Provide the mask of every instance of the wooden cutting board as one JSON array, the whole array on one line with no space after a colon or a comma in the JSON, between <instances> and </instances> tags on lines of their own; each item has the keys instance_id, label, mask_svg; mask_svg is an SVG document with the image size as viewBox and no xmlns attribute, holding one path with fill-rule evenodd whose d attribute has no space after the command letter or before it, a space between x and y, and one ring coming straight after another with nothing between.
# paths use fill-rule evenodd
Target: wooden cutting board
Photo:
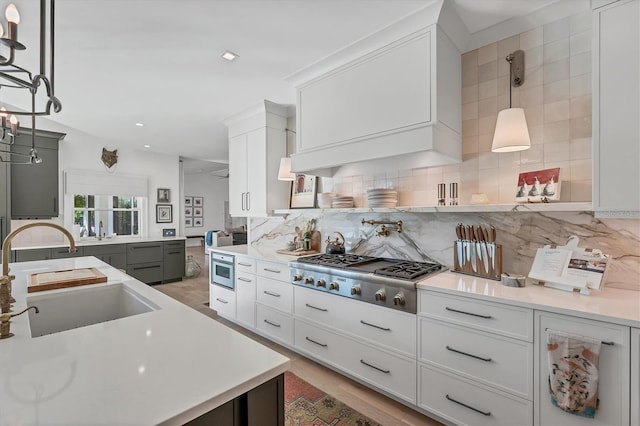
<instances>
[{"instance_id":1,"label":"wooden cutting board","mask_svg":"<svg viewBox=\"0 0 640 426\"><path fill-rule=\"evenodd\" d=\"M102 273L95 268L81 268L76 269L56 271L32 274L28 286L28 293L56 289L99 283L107 282L107 276Z\"/></svg>"},{"instance_id":2,"label":"wooden cutting board","mask_svg":"<svg viewBox=\"0 0 640 426\"><path fill-rule=\"evenodd\" d=\"M314 254L320 253L319 252L315 250L303 251L292 251L286 250L282 249L284 250L276 250L277 253L289 255L294 256L300 256Z\"/></svg>"}]
</instances>

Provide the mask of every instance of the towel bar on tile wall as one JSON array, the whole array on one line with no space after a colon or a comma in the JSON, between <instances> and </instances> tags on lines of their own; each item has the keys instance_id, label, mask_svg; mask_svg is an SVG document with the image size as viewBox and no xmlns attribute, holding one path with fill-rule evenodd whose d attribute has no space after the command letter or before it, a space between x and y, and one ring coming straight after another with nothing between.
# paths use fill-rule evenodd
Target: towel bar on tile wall
<instances>
[{"instance_id":1,"label":"towel bar on tile wall","mask_svg":"<svg viewBox=\"0 0 640 426\"><path fill-rule=\"evenodd\" d=\"M615 344L615 342L611 341L601 341L601 344L612 346L616 345ZM549 328L545 328L545 331L549 330Z\"/></svg>"}]
</instances>

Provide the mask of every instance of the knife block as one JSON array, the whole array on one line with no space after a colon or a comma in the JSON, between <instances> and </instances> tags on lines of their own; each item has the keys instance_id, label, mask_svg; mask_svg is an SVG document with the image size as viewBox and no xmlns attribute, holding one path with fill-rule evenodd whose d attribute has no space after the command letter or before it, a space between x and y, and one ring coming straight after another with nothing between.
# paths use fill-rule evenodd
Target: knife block
<instances>
[{"instance_id":1,"label":"knife block","mask_svg":"<svg viewBox=\"0 0 640 426\"><path fill-rule=\"evenodd\" d=\"M477 243L472 241L460 240L454 241L454 271L461 273L500 281L502 272L502 245L494 243ZM486 253L487 267L485 267L484 256L486 247ZM478 251L478 245L480 248L480 254ZM475 270L473 266L475 262Z\"/></svg>"}]
</instances>

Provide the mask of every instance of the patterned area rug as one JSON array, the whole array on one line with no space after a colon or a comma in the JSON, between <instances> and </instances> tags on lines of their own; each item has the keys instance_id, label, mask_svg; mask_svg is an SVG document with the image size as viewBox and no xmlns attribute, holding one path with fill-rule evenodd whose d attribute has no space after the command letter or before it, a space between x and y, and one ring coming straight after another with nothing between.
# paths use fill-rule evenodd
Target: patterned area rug
<instances>
[{"instance_id":1,"label":"patterned area rug","mask_svg":"<svg viewBox=\"0 0 640 426\"><path fill-rule=\"evenodd\" d=\"M339 401L335 398L316 388L287 370L285 374L284 394L285 398L285 426L380 426L379 424Z\"/></svg>"}]
</instances>

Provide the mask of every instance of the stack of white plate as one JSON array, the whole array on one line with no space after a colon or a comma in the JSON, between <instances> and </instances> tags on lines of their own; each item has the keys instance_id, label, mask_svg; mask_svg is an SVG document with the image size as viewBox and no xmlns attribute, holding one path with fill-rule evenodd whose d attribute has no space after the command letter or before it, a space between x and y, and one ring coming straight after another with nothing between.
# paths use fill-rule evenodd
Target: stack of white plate
<instances>
[{"instance_id":1,"label":"stack of white plate","mask_svg":"<svg viewBox=\"0 0 640 426\"><path fill-rule=\"evenodd\" d=\"M376 189L371 189L367 191L367 198L369 207L396 207L398 199L397 191L391 189L381 188Z\"/></svg>"},{"instance_id":2,"label":"stack of white plate","mask_svg":"<svg viewBox=\"0 0 640 426\"><path fill-rule=\"evenodd\" d=\"M352 196L342 196L340 197L334 197L332 201L332 207L335 208L352 208L354 205L354 201Z\"/></svg>"},{"instance_id":3,"label":"stack of white plate","mask_svg":"<svg viewBox=\"0 0 640 426\"><path fill-rule=\"evenodd\" d=\"M331 192L327 193L318 193L317 195L317 199L318 207L324 209L333 207L332 206L332 201L336 194Z\"/></svg>"}]
</instances>

